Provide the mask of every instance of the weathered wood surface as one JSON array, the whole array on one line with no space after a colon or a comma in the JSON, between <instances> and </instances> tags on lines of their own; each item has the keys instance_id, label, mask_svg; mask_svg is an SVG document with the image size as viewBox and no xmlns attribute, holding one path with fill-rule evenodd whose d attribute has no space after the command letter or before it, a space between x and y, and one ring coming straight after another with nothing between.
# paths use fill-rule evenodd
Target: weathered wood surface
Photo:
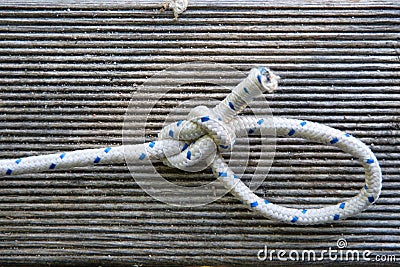
<instances>
[{"instance_id":1,"label":"weathered wood surface","mask_svg":"<svg viewBox=\"0 0 400 267\"><path fill-rule=\"evenodd\" d=\"M400 162L400 88L399 84L400 56L400 6L397 1L305 1L194 1L178 22L173 22L171 13L158 13L156 1L46 1L3 0L0 6L0 158L6 158L121 144L123 117L133 91L149 77L163 69L184 62L202 60L224 63L243 71L257 65L268 65L282 77L280 90L267 98L274 115L318 121L351 133L370 145L380 161L384 177L382 196L376 205L360 215L334 225L299 227L269 221L249 211L230 195L213 204L196 208L177 208L158 202L147 195L137 186L125 165L102 166L0 179L0 265L130 265L237 265L270 264L257 261L257 252L266 245L273 249L335 249L338 238L346 238L351 249L370 249L374 254L396 254L400 263ZM347 155L336 149L291 138L278 138L275 159L270 173L258 192L279 203L298 207L304 205L316 206L329 204L354 195L363 182L362 168ZM193 85L169 95L165 106L172 106L191 97L222 99L228 90L213 85L197 87ZM209 174L189 175L158 165L159 170L172 179L211 180ZM167 112L161 108L154 113L154 128L161 127ZM246 170L245 179L249 179L254 167ZM265 103L256 101L254 107L262 109ZM258 139L254 137L251 141L257 151ZM325 258L325 264L335 264ZM229 81L239 81L238 76Z\"/></svg>"}]
</instances>

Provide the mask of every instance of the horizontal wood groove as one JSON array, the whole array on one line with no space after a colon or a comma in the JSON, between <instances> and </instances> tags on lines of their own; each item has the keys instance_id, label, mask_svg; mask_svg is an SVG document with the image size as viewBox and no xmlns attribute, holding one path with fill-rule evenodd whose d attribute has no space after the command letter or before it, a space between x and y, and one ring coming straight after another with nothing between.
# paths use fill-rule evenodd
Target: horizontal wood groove
<instances>
[{"instance_id":1,"label":"horizontal wood groove","mask_svg":"<svg viewBox=\"0 0 400 267\"><path fill-rule=\"evenodd\" d=\"M335 248L338 238L346 238L350 249L369 250L374 254L394 254L400 263L400 29L400 6L398 1L371 0L347 1L300 0L252 1L230 1L192 0L187 11L175 22L170 11L159 13L161 2L148 0L135 1L87 0L78 1L2 0L0 4L0 159L15 158L82 149L122 145L125 114L131 99L144 85L159 102L154 108L145 107L136 115L140 122L135 127L146 127L147 140L154 139L173 108L195 97L191 105L216 104L254 66L267 65L281 76L280 87L273 95L265 94L265 100L257 99L250 107L264 116L279 116L319 122L339 129L358 137L374 151L380 162L384 179L382 195L376 204L361 214L332 225L298 226L272 222L248 210L230 194L211 204L193 208L172 207L153 199L139 187L124 163L0 178L0 266L168 266L173 265L196 266L283 266L276 256L272 262L257 261L257 252L266 245L272 249L302 250ZM264 174L255 174L262 147L259 136L248 138L251 153L242 180L248 184L253 177L268 174L256 193L274 202L290 207L307 208L327 206L354 196L363 185L363 169L357 160L336 148L295 138L277 137L272 166L259 168ZM197 70L177 71L171 79L153 78L162 70L192 61L208 61L225 64L226 68L208 71L200 75L206 81L185 83L189 77L198 77ZM196 174L180 172L154 161L154 168L173 183L196 186L213 181L214 177L207 171ZM238 139L236 158L231 160L231 165L240 166L247 158L248 148L243 139ZM190 110L189 104L168 117L170 121L183 119ZM152 170L138 168L138 175L148 178L148 185L155 187ZM145 105L147 97L137 97L136 105ZM337 263L325 258L322 264L332 266ZM300 262L284 262L296 267ZM241 77L228 66L241 71ZM253 114L249 108L243 114Z\"/></svg>"}]
</instances>

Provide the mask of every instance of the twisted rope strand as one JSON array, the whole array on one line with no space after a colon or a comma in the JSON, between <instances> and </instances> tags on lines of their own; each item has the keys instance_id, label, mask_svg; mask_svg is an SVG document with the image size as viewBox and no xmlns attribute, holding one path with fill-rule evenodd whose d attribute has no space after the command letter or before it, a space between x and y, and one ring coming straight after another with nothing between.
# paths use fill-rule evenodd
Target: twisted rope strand
<instances>
[{"instance_id":1,"label":"twisted rope strand","mask_svg":"<svg viewBox=\"0 0 400 267\"><path fill-rule=\"evenodd\" d=\"M168 125L162 129L156 141L143 144L84 150L0 161L0 176L8 176L29 173L35 173L58 169L67 169L75 167L128 162L142 162L146 159L152 159L162 160L167 165L172 166L185 170L190 170L194 166L210 166L216 178L250 209L257 212L270 219L293 224L318 224L338 221L357 214L364 210L377 200L381 192L382 180L381 170L377 159L370 149L363 143L351 135L324 125L312 122L278 117L262 118L251 116L237 116L241 111L256 97L267 91L271 93L276 89L279 78L266 67L251 69L249 76L245 79L220 103L213 110L203 106L195 107L190 113L187 120L178 122ZM236 138L274 128L279 136L297 137L329 145L335 146L357 158L365 170L365 184L356 196L345 201L327 207L312 209L297 209L285 207L272 203L267 199L260 198L249 189L229 167L219 153L230 150L234 146Z\"/></svg>"}]
</instances>

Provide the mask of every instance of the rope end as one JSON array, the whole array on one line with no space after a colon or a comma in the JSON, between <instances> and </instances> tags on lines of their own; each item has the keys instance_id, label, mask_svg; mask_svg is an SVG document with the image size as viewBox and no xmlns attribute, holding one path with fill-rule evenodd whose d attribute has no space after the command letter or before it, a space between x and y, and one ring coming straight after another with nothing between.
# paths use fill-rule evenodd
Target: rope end
<instances>
[{"instance_id":1,"label":"rope end","mask_svg":"<svg viewBox=\"0 0 400 267\"><path fill-rule=\"evenodd\" d=\"M277 89L280 78L280 77L272 72L269 68L265 67L260 67L252 70L253 75L256 75L256 79L259 86L263 93L264 92L272 93Z\"/></svg>"}]
</instances>

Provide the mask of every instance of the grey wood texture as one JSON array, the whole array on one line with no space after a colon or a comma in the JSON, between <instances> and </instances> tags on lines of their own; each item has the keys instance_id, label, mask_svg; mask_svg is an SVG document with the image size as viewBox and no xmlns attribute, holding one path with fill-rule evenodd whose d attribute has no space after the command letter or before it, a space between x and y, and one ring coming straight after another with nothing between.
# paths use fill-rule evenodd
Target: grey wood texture
<instances>
[{"instance_id":1,"label":"grey wood texture","mask_svg":"<svg viewBox=\"0 0 400 267\"><path fill-rule=\"evenodd\" d=\"M176 64L199 60L223 63L245 72L254 66L268 65L282 77L279 91L266 97L274 115L317 121L351 133L370 145L380 161L384 179L382 195L376 205L359 215L337 224L300 227L270 221L248 210L230 194L215 203L196 208L172 207L154 200L137 185L124 164L0 178L0 265L105 266L113 264L126 266L183 265L197 266L268 265L272 263L257 261L257 252L266 245L272 249L335 249L338 238L346 238L350 249L371 250L373 255L396 255L400 263L400 151L400 88L399 84L400 56L400 6L397 1L227 1L192 1L187 12L175 23L170 12L158 13L158 1L41 1L3 0L0 6L0 159L13 158L62 151L118 145L122 143L123 117L132 93L152 75ZM277 138L275 160L268 176L257 192L280 204L297 207L306 206L316 207L336 203L355 194L363 184L363 170L350 156L334 148L294 138ZM192 85L169 94L165 107L173 106L192 97L222 99L229 90L213 85ZM168 178L194 185L213 178L208 174L186 174L157 164L157 168ZM250 180L259 148L259 139L255 136L251 141L255 153L243 179ZM154 131L160 127L167 114L162 106L154 112ZM334 265L338 263L325 258L324 265ZM266 105L258 100L254 107L261 109ZM275 256L272 264L283 265ZM239 77L231 77L230 82L240 81ZM293 266L300 262L286 262Z\"/></svg>"}]
</instances>

